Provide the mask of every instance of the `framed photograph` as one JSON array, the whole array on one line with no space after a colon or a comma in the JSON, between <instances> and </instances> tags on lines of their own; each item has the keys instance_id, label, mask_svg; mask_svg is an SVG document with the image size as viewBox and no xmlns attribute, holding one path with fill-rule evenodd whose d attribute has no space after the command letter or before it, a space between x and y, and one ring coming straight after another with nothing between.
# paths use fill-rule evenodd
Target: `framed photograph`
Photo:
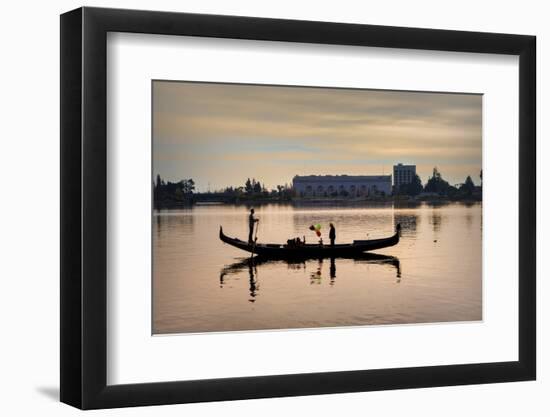
<instances>
[{"instance_id":1,"label":"framed photograph","mask_svg":"<svg viewBox=\"0 0 550 417\"><path fill-rule=\"evenodd\" d=\"M536 238L535 37L531 36L227 16L92 8L81 8L61 15L61 401L83 409L197 402L533 380L536 376Z\"/></svg>"}]
</instances>

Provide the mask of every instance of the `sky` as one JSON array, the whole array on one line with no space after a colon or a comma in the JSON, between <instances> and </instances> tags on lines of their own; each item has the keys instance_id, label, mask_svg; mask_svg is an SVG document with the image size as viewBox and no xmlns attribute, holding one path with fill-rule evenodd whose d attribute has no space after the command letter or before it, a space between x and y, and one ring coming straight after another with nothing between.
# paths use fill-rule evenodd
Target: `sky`
<instances>
[{"instance_id":1,"label":"sky","mask_svg":"<svg viewBox=\"0 0 550 417\"><path fill-rule=\"evenodd\" d=\"M435 166L450 184L462 183L469 174L476 185L480 183L479 173L482 167L482 95L329 88L270 86L162 81L153 81L153 174L170 181L193 178L199 191L222 189L228 186L243 186L247 178L259 179L269 190L279 184L291 183L294 175L370 175L391 174L393 165L399 163L416 164L418 173L424 185Z\"/></svg>"}]
</instances>

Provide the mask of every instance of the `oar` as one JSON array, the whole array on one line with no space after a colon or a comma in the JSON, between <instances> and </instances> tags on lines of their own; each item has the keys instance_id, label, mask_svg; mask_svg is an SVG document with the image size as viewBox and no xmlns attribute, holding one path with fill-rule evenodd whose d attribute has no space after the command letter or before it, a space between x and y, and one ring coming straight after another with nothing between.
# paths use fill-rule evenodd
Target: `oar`
<instances>
[{"instance_id":1,"label":"oar","mask_svg":"<svg viewBox=\"0 0 550 417\"><path fill-rule=\"evenodd\" d=\"M254 252L257 240L257 233L259 225L259 220L255 223L257 223L255 231L255 235L253 245L252 247L251 258L252 259Z\"/></svg>"}]
</instances>

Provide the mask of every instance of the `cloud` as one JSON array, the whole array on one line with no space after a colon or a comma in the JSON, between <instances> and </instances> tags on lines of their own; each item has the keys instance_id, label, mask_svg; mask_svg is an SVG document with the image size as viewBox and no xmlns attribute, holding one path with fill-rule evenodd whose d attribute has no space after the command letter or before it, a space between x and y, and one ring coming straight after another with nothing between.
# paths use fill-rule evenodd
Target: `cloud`
<instances>
[{"instance_id":1,"label":"cloud","mask_svg":"<svg viewBox=\"0 0 550 417\"><path fill-rule=\"evenodd\" d=\"M288 181L297 173L304 173L314 165L323 165L326 172L354 173L364 160L365 172L373 165L388 164L388 173L392 164L400 161L418 164L420 174L428 174L432 170L419 167L446 164L452 182L474 173L465 170L481 169L481 114L482 99L480 95L316 88L155 81L153 91L153 127L154 171L170 179L194 177L199 184L207 182L223 185L235 185L223 182L243 174L246 169L257 169L256 176L262 178L269 186ZM266 170L276 162L279 166L279 171Z\"/></svg>"}]
</instances>

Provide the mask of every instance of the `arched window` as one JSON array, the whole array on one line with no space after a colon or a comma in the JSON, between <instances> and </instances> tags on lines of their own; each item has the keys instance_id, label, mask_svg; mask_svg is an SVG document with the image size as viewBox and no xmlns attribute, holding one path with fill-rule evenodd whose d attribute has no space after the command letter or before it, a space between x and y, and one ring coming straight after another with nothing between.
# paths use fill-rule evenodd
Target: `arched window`
<instances>
[{"instance_id":1,"label":"arched window","mask_svg":"<svg viewBox=\"0 0 550 417\"><path fill-rule=\"evenodd\" d=\"M339 195L345 197L349 195L349 192L345 189L344 185L340 185L339 188Z\"/></svg>"}]
</instances>

